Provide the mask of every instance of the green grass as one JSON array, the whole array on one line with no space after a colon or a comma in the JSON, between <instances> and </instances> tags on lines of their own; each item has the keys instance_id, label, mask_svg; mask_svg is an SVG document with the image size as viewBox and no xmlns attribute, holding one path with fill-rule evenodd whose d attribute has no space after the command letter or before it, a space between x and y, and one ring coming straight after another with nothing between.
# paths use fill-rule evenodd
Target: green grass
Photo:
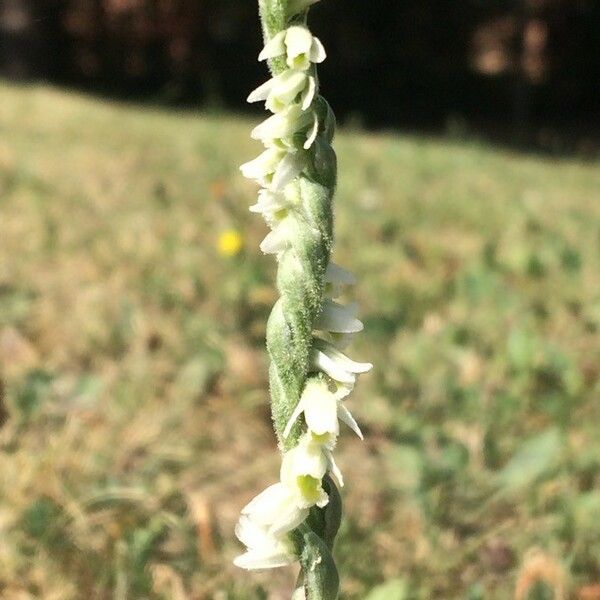
<instances>
[{"instance_id":1,"label":"green grass","mask_svg":"<svg viewBox=\"0 0 600 600\"><path fill-rule=\"evenodd\" d=\"M257 191L236 169L260 150L249 138L252 120L199 113L180 114L107 103L42 87L22 88L3 84L0 90L0 373L5 390L0 433L0 596L4 598L230 599L285 598L295 576L288 570L256 575L235 569L230 561L240 549L232 534L239 507L277 476L278 458L269 422L264 339L266 318L274 299L274 262L257 250L266 227L246 210ZM591 593L600 581L600 247L600 171L597 164L508 153L473 142L343 132L336 141L340 162L335 261L355 271L366 330L351 354L376 365L349 401L367 436L363 444L346 433L339 444L339 463L346 476L345 519L336 550L345 599L366 598L374 587L388 581L370 599L476 599L536 598ZM241 253L229 258L218 253L219 234L233 228L244 237Z\"/></svg>"}]
</instances>

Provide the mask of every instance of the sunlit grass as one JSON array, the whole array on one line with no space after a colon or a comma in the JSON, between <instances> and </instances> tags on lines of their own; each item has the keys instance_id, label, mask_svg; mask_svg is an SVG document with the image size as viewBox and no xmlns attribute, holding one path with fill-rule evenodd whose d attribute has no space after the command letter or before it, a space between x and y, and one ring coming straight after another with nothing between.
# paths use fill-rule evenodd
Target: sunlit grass
<instances>
[{"instance_id":1,"label":"sunlit grass","mask_svg":"<svg viewBox=\"0 0 600 600\"><path fill-rule=\"evenodd\" d=\"M110 104L45 88L4 86L0 90L0 370L9 417L0 431L0 596L10 598L267 598L282 598L294 575L285 571L256 577L230 565L238 547L231 532L240 507L275 477L278 463L267 407L266 357L263 348L266 318L275 298L272 263L257 248L267 229L248 209L256 189L239 175L237 166L260 151L247 137L253 122L241 118L191 113L181 114ZM351 403L367 437L365 444L344 436L338 461L346 474L346 520L337 548L345 598L365 598L372 587L390 580L377 598L510 598L514 589L544 597L542 588L580 590L600 583L600 361L598 340L600 321L600 171L597 164L519 155L468 142L346 132L337 141L340 162L336 262L355 270L366 329L352 355L375 362L376 370L363 378Z\"/></svg>"}]
</instances>

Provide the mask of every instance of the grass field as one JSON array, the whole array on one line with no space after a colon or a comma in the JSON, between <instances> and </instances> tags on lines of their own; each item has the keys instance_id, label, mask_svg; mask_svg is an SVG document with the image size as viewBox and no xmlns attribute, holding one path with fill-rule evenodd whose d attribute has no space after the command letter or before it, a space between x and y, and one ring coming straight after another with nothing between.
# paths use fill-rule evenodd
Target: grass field
<instances>
[{"instance_id":1,"label":"grass field","mask_svg":"<svg viewBox=\"0 0 600 600\"><path fill-rule=\"evenodd\" d=\"M42 87L24 88L2 84L0 91L0 378L4 391L0 412L0 593L2 599L284 599L295 577L290 570L251 575L230 565L240 548L232 533L240 506L276 477L279 461L269 420L264 339L266 318L274 299L274 262L257 250L266 226L247 211L257 190L238 173L237 166L260 151L249 139L252 120L193 112L182 114L107 103ZM346 433L340 442L339 463L346 476L345 519L336 550L346 600L600 599L600 170L597 163L508 153L478 143L346 131L339 135L340 182L338 194L336 261L359 275L358 298L366 328L351 355L376 365L349 402L367 437L363 444ZM241 236L241 247L219 245L225 232Z\"/></svg>"}]
</instances>

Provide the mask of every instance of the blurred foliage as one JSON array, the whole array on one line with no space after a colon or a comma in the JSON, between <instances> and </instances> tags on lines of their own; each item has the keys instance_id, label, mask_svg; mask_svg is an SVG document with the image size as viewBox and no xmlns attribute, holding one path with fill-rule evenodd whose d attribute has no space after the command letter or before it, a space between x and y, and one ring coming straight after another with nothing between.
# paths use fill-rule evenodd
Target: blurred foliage
<instances>
[{"instance_id":1,"label":"blurred foliage","mask_svg":"<svg viewBox=\"0 0 600 600\"><path fill-rule=\"evenodd\" d=\"M0 596L4 598L199 598L248 600L285 598L295 579L290 569L255 575L235 569L230 561L239 549L232 532L241 505L276 477L278 460L268 412L264 338L266 318L275 297L272 262L257 250L266 227L247 211L257 190L238 174L237 166L259 150L248 138L250 121L206 114L169 113L104 103L39 87L4 87L0 89L0 370L9 417L0 431ZM596 164L500 152L475 142L365 134L344 131L337 141L341 168L338 198L336 261L356 272L366 331L350 354L376 364L350 401L367 437L363 444L347 435L341 438L339 464L346 475L345 518L336 549L345 598L427 599L588 598L600 584L599 281L600 172Z\"/></svg>"},{"instance_id":2,"label":"blurred foliage","mask_svg":"<svg viewBox=\"0 0 600 600\"><path fill-rule=\"evenodd\" d=\"M340 118L373 126L396 126L446 129L458 138L470 130L483 131L507 141L530 142L551 151L577 149L584 152L598 150L598 133L588 126L600 110L596 83L600 77L600 51L597 34L600 6L595 0L454 0L413 0L395 3L388 0L326 0L311 10L311 25L326 43L329 58L321 67L327 95ZM96 91L169 104L182 102L242 108L248 92L264 79L264 66L255 61L261 44L255 0L4 0L0 7L0 72L11 77L38 78L81 86Z\"/></svg>"}]
</instances>

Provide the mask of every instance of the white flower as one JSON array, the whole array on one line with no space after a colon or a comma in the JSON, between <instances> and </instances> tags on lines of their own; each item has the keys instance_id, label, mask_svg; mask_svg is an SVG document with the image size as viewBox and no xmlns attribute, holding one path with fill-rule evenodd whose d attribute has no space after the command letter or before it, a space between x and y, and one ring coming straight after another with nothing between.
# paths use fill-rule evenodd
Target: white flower
<instances>
[{"instance_id":1,"label":"white flower","mask_svg":"<svg viewBox=\"0 0 600 600\"><path fill-rule=\"evenodd\" d=\"M283 190L277 191L262 189L258 192L258 202L249 208L250 212L261 214L269 226L273 229L287 217L290 209L301 205L302 199L299 193L298 186L292 185L288 185Z\"/></svg>"},{"instance_id":2,"label":"white flower","mask_svg":"<svg viewBox=\"0 0 600 600\"><path fill-rule=\"evenodd\" d=\"M339 420L343 421L356 433L359 438L363 440L363 435L351 414L341 401L347 393L330 390L326 382L320 379L312 379L306 385L300 400L284 430L284 436L288 436L293 424L303 412L313 443L319 443L330 449L334 445L339 433Z\"/></svg>"},{"instance_id":3,"label":"white flower","mask_svg":"<svg viewBox=\"0 0 600 600\"><path fill-rule=\"evenodd\" d=\"M311 360L312 366L322 371L328 375L333 379L343 384L354 384L356 380L356 375L370 371L373 366L371 363L360 363L352 360L332 345L324 340L316 339L314 345L311 355Z\"/></svg>"},{"instance_id":4,"label":"white flower","mask_svg":"<svg viewBox=\"0 0 600 600\"><path fill-rule=\"evenodd\" d=\"M249 517L252 521L265 528L272 535L279 536L294 529L304 521L308 514L308 508L299 508L291 491L280 482L268 487L243 508L241 514Z\"/></svg>"},{"instance_id":5,"label":"white flower","mask_svg":"<svg viewBox=\"0 0 600 600\"><path fill-rule=\"evenodd\" d=\"M268 148L255 159L240 166L240 170L244 177L255 180L264 185L268 185L282 160L286 154L284 150L273 148Z\"/></svg>"},{"instance_id":6,"label":"white flower","mask_svg":"<svg viewBox=\"0 0 600 600\"><path fill-rule=\"evenodd\" d=\"M305 165L306 156L301 153L294 153L288 152L278 166L274 174L271 182L270 189L274 191L281 191L300 174Z\"/></svg>"},{"instance_id":7,"label":"white flower","mask_svg":"<svg viewBox=\"0 0 600 600\"><path fill-rule=\"evenodd\" d=\"M281 220L287 214L287 210L290 205L287 200L283 192L275 192L265 189L261 189L258 193L258 199L257 203L249 207L250 212L261 214L269 226L273 229Z\"/></svg>"},{"instance_id":8,"label":"white flower","mask_svg":"<svg viewBox=\"0 0 600 600\"><path fill-rule=\"evenodd\" d=\"M262 188L258 193L258 200L256 204L249 207L250 212L263 214L267 212L274 212L285 209L288 205L285 196L282 192L273 192Z\"/></svg>"},{"instance_id":9,"label":"white flower","mask_svg":"<svg viewBox=\"0 0 600 600\"><path fill-rule=\"evenodd\" d=\"M240 170L244 177L255 180L260 183L263 187L267 187L274 191L280 191L297 176L303 170L305 157L302 153L291 153L279 148L267 148L267 149L255 159L240 166Z\"/></svg>"},{"instance_id":10,"label":"white flower","mask_svg":"<svg viewBox=\"0 0 600 600\"><path fill-rule=\"evenodd\" d=\"M247 551L234 559L234 564L239 567L250 570L274 568L292 564L297 560L291 540L286 537L278 537L272 534L264 527L260 525L247 515L242 515L235 529L236 535L241 542L247 547Z\"/></svg>"},{"instance_id":11,"label":"white flower","mask_svg":"<svg viewBox=\"0 0 600 600\"><path fill-rule=\"evenodd\" d=\"M356 314L359 306L355 303L345 306L338 303L330 299L325 299L322 311L315 323L315 328L319 330L343 334L361 332L364 327L361 321L356 318Z\"/></svg>"},{"instance_id":12,"label":"white flower","mask_svg":"<svg viewBox=\"0 0 600 600\"><path fill-rule=\"evenodd\" d=\"M259 101L266 101L266 107L273 112L278 112L284 109L294 102L299 95L302 108L305 110L311 105L316 93L316 81L314 77L303 71L290 69L274 77L260 86L249 95L247 101L251 103Z\"/></svg>"},{"instance_id":13,"label":"white flower","mask_svg":"<svg viewBox=\"0 0 600 600\"><path fill-rule=\"evenodd\" d=\"M278 33L267 43L259 56L260 61L285 55L288 68L300 70L307 70L311 63L320 63L324 61L326 57L326 52L321 42L315 37L311 33L305 26L296 25Z\"/></svg>"},{"instance_id":14,"label":"white flower","mask_svg":"<svg viewBox=\"0 0 600 600\"><path fill-rule=\"evenodd\" d=\"M304 435L298 445L284 454L281 469L281 481L291 492L298 508L309 508L315 505L323 508L328 502L328 496L322 486L322 480L328 469L328 460L320 445L312 443L310 435Z\"/></svg>"},{"instance_id":15,"label":"white flower","mask_svg":"<svg viewBox=\"0 0 600 600\"><path fill-rule=\"evenodd\" d=\"M287 61L288 67L305 70L308 69L311 63L322 63L326 58L326 52L322 44L318 38L314 37L306 27L300 26L292 26L287 31L285 39Z\"/></svg>"},{"instance_id":16,"label":"white flower","mask_svg":"<svg viewBox=\"0 0 600 600\"><path fill-rule=\"evenodd\" d=\"M288 248L290 236L286 221L282 221L281 223L277 224L273 230L268 234L261 243L260 246L261 251L265 254L277 254Z\"/></svg>"},{"instance_id":17,"label":"white flower","mask_svg":"<svg viewBox=\"0 0 600 600\"><path fill-rule=\"evenodd\" d=\"M292 147L294 147L292 136L311 125L314 127L314 123L316 119L316 113L305 112L299 105L292 105L282 111L274 114L254 128L251 134L251 138L262 141L266 146Z\"/></svg>"}]
</instances>

